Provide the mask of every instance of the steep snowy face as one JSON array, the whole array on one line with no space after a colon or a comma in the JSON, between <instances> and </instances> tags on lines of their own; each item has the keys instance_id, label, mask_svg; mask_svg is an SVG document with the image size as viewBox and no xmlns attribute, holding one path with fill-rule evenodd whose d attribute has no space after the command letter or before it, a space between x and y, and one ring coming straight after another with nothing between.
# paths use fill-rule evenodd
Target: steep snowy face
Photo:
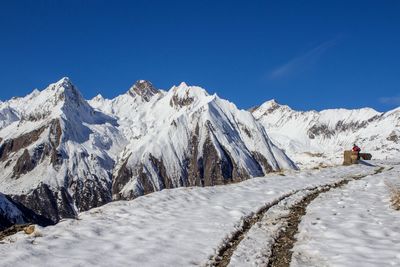
<instances>
[{"instance_id":1,"label":"steep snowy face","mask_svg":"<svg viewBox=\"0 0 400 267\"><path fill-rule=\"evenodd\" d=\"M0 130L14 122L18 120L19 120L19 118L17 112L12 108L8 105L3 105L3 103L0 103Z\"/></svg>"},{"instance_id":2,"label":"steep snowy face","mask_svg":"<svg viewBox=\"0 0 400 267\"><path fill-rule=\"evenodd\" d=\"M336 109L324 110L320 112L314 111L307 111L305 112L293 110L287 106L278 104L273 100L266 102L258 108L252 110L254 117L264 126L272 140L281 147L284 148L285 152L301 167L313 167L320 164L339 164L342 160L343 150L350 149L354 143L360 146L364 152L371 152L374 158L381 159L389 158L398 156L400 152L399 130L400 122L400 113L399 109L385 113L381 113L369 108L355 109L357 110Z\"/></svg>"},{"instance_id":3,"label":"steep snowy face","mask_svg":"<svg viewBox=\"0 0 400 267\"><path fill-rule=\"evenodd\" d=\"M15 98L5 102L13 111L18 119L4 127L0 131L0 167L2 171L0 175L0 191L7 194L27 207L50 219L55 222L64 217L73 217L79 211L88 209L111 201L112 172L116 157L125 143L125 139L119 132L117 128L117 121L109 116L93 109L82 97L77 89L68 78L64 78L56 83L52 84L42 91L35 91L26 97L20 98Z\"/></svg>"},{"instance_id":4,"label":"steep snowy face","mask_svg":"<svg viewBox=\"0 0 400 267\"><path fill-rule=\"evenodd\" d=\"M96 98L90 101L91 104L112 116L118 118L119 128L126 136L129 142L122 153L114 173L113 185L112 190L114 199L130 199L147 193L164 189L185 186L204 186L228 183L234 181L239 181L252 177L261 176L269 172L296 167L287 156L270 141L264 130L249 112L237 109L235 105L214 95L210 95L202 88L188 85L182 83L168 91L152 90L149 98L143 100L140 94L127 94L120 96L113 100L107 100Z\"/></svg>"},{"instance_id":5,"label":"steep snowy face","mask_svg":"<svg viewBox=\"0 0 400 267\"><path fill-rule=\"evenodd\" d=\"M77 111L86 113L90 112L91 108L82 97L77 89L66 76L56 83L50 84L47 88L42 91L35 90L30 94L24 97L18 98L14 98L4 103L15 110L19 114L22 121L41 121L45 119L63 116L74 115Z\"/></svg>"}]
</instances>

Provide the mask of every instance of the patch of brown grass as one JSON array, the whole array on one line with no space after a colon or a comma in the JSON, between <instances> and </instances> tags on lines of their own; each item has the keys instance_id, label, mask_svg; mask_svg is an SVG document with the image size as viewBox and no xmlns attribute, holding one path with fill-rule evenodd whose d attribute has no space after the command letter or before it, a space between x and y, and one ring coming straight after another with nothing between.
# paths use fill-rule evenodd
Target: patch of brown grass
<instances>
[{"instance_id":1,"label":"patch of brown grass","mask_svg":"<svg viewBox=\"0 0 400 267\"><path fill-rule=\"evenodd\" d=\"M392 207L396 210L400 210L400 185L397 184L397 185L386 180L385 183L389 190L390 194Z\"/></svg>"}]
</instances>

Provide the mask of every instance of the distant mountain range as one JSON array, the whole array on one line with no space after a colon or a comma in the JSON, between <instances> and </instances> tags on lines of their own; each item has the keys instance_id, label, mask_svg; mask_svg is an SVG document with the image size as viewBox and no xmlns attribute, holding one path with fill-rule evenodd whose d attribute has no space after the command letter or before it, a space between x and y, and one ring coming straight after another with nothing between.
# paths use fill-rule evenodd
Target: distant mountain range
<instances>
[{"instance_id":1,"label":"distant mountain range","mask_svg":"<svg viewBox=\"0 0 400 267\"><path fill-rule=\"evenodd\" d=\"M343 149L349 149L355 142L375 158L397 158L400 154L400 108L385 113L381 113L369 108L354 110L337 109L333 110L299 112L271 100L249 111L239 110L234 104L215 95L210 95L202 88L181 83L167 91L157 89L148 81L138 81L125 93L113 99L104 99L100 94L87 102L68 78L64 78L41 91L35 90L25 97L13 98L0 104L0 193L0 228L16 223L33 222L44 224L56 223L63 218L76 216L78 212L102 205L113 200L130 199L159 190L187 186L207 186L227 184L287 169L310 168L321 165L341 164Z\"/></svg>"},{"instance_id":2,"label":"distant mountain range","mask_svg":"<svg viewBox=\"0 0 400 267\"><path fill-rule=\"evenodd\" d=\"M371 153L374 159L398 158L400 155L400 108L395 109L384 113L378 112L370 108L365 108L352 110L342 109L331 109L320 111L296 111L285 105L278 104L275 100L271 100L258 107L252 109L252 114L265 128L273 142L279 147L283 148L287 155L301 168L308 168L323 165L325 166L341 164L343 160L343 151L352 148L353 144L357 144L365 152Z\"/></svg>"},{"instance_id":3,"label":"distant mountain range","mask_svg":"<svg viewBox=\"0 0 400 267\"><path fill-rule=\"evenodd\" d=\"M102 205L115 199L130 199L155 191L183 186L206 186L226 184L264 175L270 172L297 168L284 152L272 143L263 127L249 111L240 110L233 104L214 95L210 95L203 89L182 84L167 91L155 89L149 81L139 81L126 93L111 100L98 96L89 101L85 100L68 78L64 78L41 91L35 90L27 96L0 103L0 192L4 193L0 204L8 208L0 209L0 213L9 210L15 211L6 215L8 222L33 221L35 217L21 216L18 206L54 223L65 217L75 217L78 212Z\"/></svg>"}]
</instances>

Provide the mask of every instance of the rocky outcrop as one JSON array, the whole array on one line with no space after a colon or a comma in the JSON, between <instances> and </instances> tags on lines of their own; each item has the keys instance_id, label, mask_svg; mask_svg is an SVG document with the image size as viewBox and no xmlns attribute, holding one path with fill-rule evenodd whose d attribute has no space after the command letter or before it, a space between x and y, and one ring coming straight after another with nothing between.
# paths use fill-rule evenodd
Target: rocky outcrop
<instances>
[{"instance_id":1,"label":"rocky outcrop","mask_svg":"<svg viewBox=\"0 0 400 267\"><path fill-rule=\"evenodd\" d=\"M21 150L27 147L38 140L40 136L46 128L45 126L44 126L22 135L13 139L10 139L6 140L1 144L0 149L0 161L6 161L9 157L10 154Z\"/></svg>"},{"instance_id":2,"label":"rocky outcrop","mask_svg":"<svg viewBox=\"0 0 400 267\"><path fill-rule=\"evenodd\" d=\"M321 136L324 138L328 139L332 137L335 133L335 131L331 130L327 125L323 124L318 124L320 125L313 125L307 132L310 139L314 139L317 136Z\"/></svg>"},{"instance_id":3,"label":"rocky outcrop","mask_svg":"<svg viewBox=\"0 0 400 267\"><path fill-rule=\"evenodd\" d=\"M253 151L252 154L255 160L259 165L260 163L260 169L263 169L264 171L264 173L269 173L274 171L273 167L270 164L266 158L260 153L256 151ZM275 171L280 171L280 169L278 169Z\"/></svg>"},{"instance_id":4,"label":"rocky outcrop","mask_svg":"<svg viewBox=\"0 0 400 267\"><path fill-rule=\"evenodd\" d=\"M151 98L159 92L152 84L151 82L143 80L139 80L133 85L129 91L128 91L131 96L135 96L137 95L141 96L143 100L147 102L150 101Z\"/></svg>"},{"instance_id":5,"label":"rocky outcrop","mask_svg":"<svg viewBox=\"0 0 400 267\"><path fill-rule=\"evenodd\" d=\"M45 226L53 224L53 222L45 217L38 214L17 201L14 200L9 196L0 193L0 231L1 231L15 224L21 224L32 223L40 225Z\"/></svg>"},{"instance_id":6,"label":"rocky outcrop","mask_svg":"<svg viewBox=\"0 0 400 267\"><path fill-rule=\"evenodd\" d=\"M112 201L111 192L111 176L110 174L109 182L104 185L102 181L95 175L89 179L78 179L71 183L68 188L71 192L75 192L72 197L73 201L79 212L84 211L91 209L91 208L100 206Z\"/></svg>"},{"instance_id":7,"label":"rocky outcrop","mask_svg":"<svg viewBox=\"0 0 400 267\"><path fill-rule=\"evenodd\" d=\"M39 186L28 193L23 195L13 195L9 196L14 200L22 204L29 209L34 211L41 216L49 220L53 223L57 222L62 218L74 218L77 214L74 208L73 202L71 197L68 192L65 188L53 188L46 184L42 183Z\"/></svg>"},{"instance_id":8,"label":"rocky outcrop","mask_svg":"<svg viewBox=\"0 0 400 267\"><path fill-rule=\"evenodd\" d=\"M250 171L242 168L239 168L230 153L215 137L211 125L208 129L208 136L202 146L199 141L199 125L197 125L189 143L187 150L189 153L186 158L182 161L181 170L175 177L168 174L163 159L157 158L150 154L149 157L150 167L143 164L136 166L128 166L128 158L122 164L113 180L113 197L115 200L122 199L132 199L145 194L165 189L187 186L207 186L222 185L242 181L255 176L262 176L274 170L266 158L260 152L251 152L253 163L256 168ZM136 188L131 188L128 194L120 194L125 186L133 180L131 179L136 179ZM206 124L212 125L208 121ZM198 151L202 151L201 156Z\"/></svg>"},{"instance_id":9,"label":"rocky outcrop","mask_svg":"<svg viewBox=\"0 0 400 267\"><path fill-rule=\"evenodd\" d=\"M129 159L130 155L124 160L124 161L121 165L121 166L118 170L115 177L114 176L112 187L112 194L114 198L114 199L118 200L122 198L121 194L120 193L123 188L129 181L133 175L133 173L131 169L127 167L127 163Z\"/></svg>"},{"instance_id":10,"label":"rocky outcrop","mask_svg":"<svg viewBox=\"0 0 400 267\"><path fill-rule=\"evenodd\" d=\"M21 156L18 159L16 163L13 168L13 178L18 178L21 176L19 175L25 174L32 170L33 170L36 165L36 162L33 157L32 159L27 149L25 149Z\"/></svg>"},{"instance_id":11,"label":"rocky outcrop","mask_svg":"<svg viewBox=\"0 0 400 267\"><path fill-rule=\"evenodd\" d=\"M389 141L396 143L400 143L400 131L398 134L396 131L392 131L386 139Z\"/></svg>"},{"instance_id":12,"label":"rocky outcrop","mask_svg":"<svg viewBox=\"0 0 400 267\"><path fill-rule=\"evenodd\" d=\"M170 106L173 107L181 108L182 107L187 106L193 103L194 102L194 98L188 96L182 97L177 96L179 95L173 95L170 101Z\"/></svg>"}]
</instances>

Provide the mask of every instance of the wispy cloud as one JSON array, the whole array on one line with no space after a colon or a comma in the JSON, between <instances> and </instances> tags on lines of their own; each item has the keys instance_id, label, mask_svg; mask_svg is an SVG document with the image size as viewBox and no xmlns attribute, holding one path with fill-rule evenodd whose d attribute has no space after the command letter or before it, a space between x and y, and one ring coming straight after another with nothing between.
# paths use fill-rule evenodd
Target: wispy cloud
<instances>
[{"instance_id":1,"label":"wispy cloud","mask_svg":"<svg viewBox=\"0 0 400 267\"><path fill-rule=\"evenodd\" d=\"M379 102L383 104L394 105L400 105L400 96L394 96L390 97L383 97L379 98Z\"/></svg>"},{"instance_id":2,"label":"wispy cloud","mask_svg":"<svg viewBox=\"0 0 400 267\"><path fill-rule=\"evenodd\" d=\"M301 71L310 66L316 63L325 52L336 45L337 45L339 38L333 39L322 43L302 54L297 56L284 64L276 68L269 73L267 77L270 79L276 79L284 77L289 75L293 73Z\"/></svg>"}]
</instances>

